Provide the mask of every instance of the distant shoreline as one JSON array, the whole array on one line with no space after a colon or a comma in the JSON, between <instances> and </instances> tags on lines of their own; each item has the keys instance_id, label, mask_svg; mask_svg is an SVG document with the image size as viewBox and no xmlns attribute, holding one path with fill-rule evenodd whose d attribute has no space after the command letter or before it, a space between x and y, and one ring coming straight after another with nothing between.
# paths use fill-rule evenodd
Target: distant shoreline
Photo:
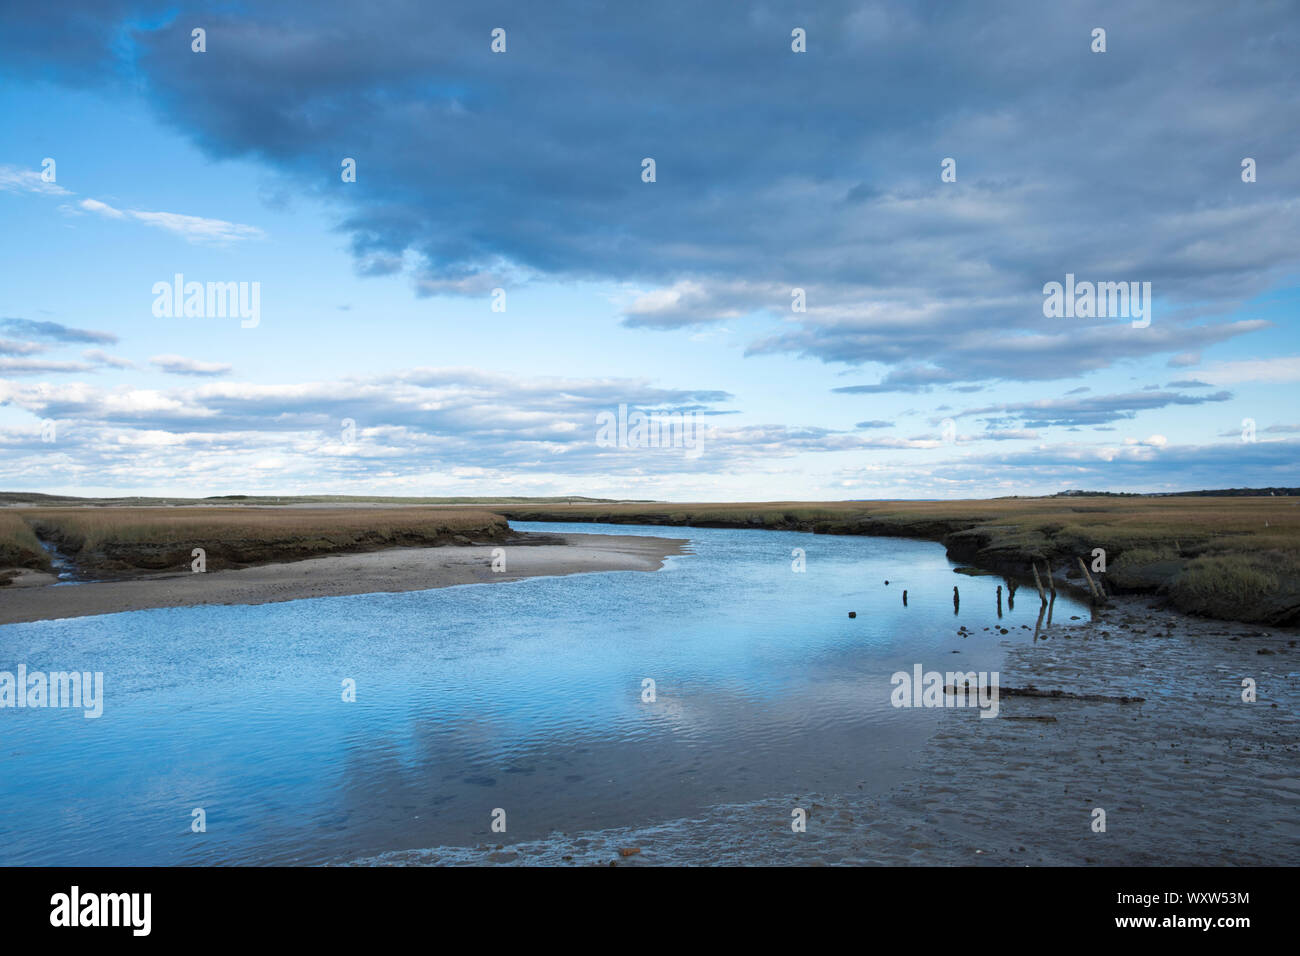
<instances>
[{"instance_id":1,"label":"distant shoreline","mask_svg":"<svg viewBox=\"0 0 1300 956\"><path fill-rule=\"evenodd\" d=\"M1088 572L1106 595L1154 595L1179 612L1197 617L1284 627L1300 627L1300 500L1289 496L1069 496L948 501L707 503L520 505L495 506L494 511L511 521L629 524L674 527L746 528L828 534L917 538L942 543L951 561L1031 581L1036 568L1042 572L1044 587L1054 585L1089 594Z\"/></svg>"},{"instance_id":2,"label":"distant shoreline","mask_svg":"<svg viewBox=\"0 0 1300 956\"><path fill-rule=\"evenodd\" d=\"M656 571L669 556L683 554L687 540L629 535L573 534L558 536L563 543L531 544L521 534L515 543L405 548L336 554L206 573L168 572L122 580L54 586L55 576L30 570L0 593L0 625L90 616L140 610L207 605L253 605L329 596L405 592L475 583L496 583L534 577L610 571ZM493 571L494 558L504 558L505 571Z\"/></svg>"},{"instance_id":3,"label":"distant shoreline","mask_svg":"<svg viewBox=\"0 0 1300 956\"><path fill-rule=\"evenodd\" d=\"M1300 498L1289 494L1166 496L1064 494L1050 497L946 501L703 503L608 501L588 499L337 499L246 499L218 505L212 499L154 500L142 505L124 504L122 499L62 499L3 492L0 511L0 605L6 593L59 564L96 579L151 573L182 573L195 560L206 560L208 572L336 555L428 546L537 544L514 537L507 521L578 522L683 527L741 528L923 539L942 543L951 559L1017 580L1097 594L1099 600L1125 594L1154 596L1180 612L1200 617L1284 627L1300 626Z\"/></svg>"}]
</instances>

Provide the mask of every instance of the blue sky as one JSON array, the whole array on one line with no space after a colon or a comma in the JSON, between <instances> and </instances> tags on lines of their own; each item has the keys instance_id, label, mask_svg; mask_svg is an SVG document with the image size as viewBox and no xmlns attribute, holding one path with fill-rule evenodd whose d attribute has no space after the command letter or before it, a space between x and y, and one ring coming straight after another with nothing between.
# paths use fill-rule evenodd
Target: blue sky
<instances>
[{"instance_id":1,"label":"blue sky","mask_svg":"<svg viewBox=\"0 0 1300 956\"><path fill-rule=\"evenodd\" d=\"M575 5L369 3L363 18L347 3L165 4L114 0L7 11L0 68L0 488L81 494L367 493L390 494L574 494L688 500L995 496L1079 488L1152 491L1298 483L1300 171L1294 104L1300 85L1300 25L1290 4L1250 4L1227 18L1212 4L817 4L658 4L653 10ZM1151 282L1154 303L1148 328L1122 318L1045 318L1042 286L1069 273L1082 280ZM595 416L619 407L697 415L705 430L700 450L600 447ZM260 319L155 316L153 286L179 272L189 281L259 283ZM492 28L507 29L507 52L490 51ZM790 50L792 28L807 30L807 53ZM1093 27L1107 29L1107 52L1091 52ZM342 158L356 158L357 182L341 181ZM1256 159L1257 182L1241 181L1242 157ZM956 182L940 181L943 158L957 159ZM206 29L207 52L191 50L192 28ZM491 311L492 288L506 289L506 311ZM793 288L805 289L807 312L791 311ZM656 182L641 181L645 156L656 159ZM40 179L45 157L56 160L55 182Z\"/></svg>"}]
</instances>

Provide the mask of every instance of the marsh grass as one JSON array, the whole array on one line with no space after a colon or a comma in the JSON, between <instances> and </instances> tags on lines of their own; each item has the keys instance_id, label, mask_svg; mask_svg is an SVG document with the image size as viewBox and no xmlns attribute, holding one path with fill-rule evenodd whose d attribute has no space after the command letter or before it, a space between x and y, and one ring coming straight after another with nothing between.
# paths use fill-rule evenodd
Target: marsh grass
<instances>
[{"instance_id":1,"label":"marsh grass","mask_svg":"<svg viewBox=\"0 0 1300 956\"><path fill-rule=\"evenodd\" d=\"M1221 607L1250 606L1267 600L1279 590L1283 576L1296 577L1299 570L1295 557L1276 553L1259 554L1224 554L1195 558L1171 584L1171 594L1179 605L1194 612L1214 616Z\"/></svg>"},{"instance_id":2,"label":"marsh grass","mask_svg":"<svg viewBox=\"0 0 1300 956\"><path fill-rule=\"evenodd\" d=\"M49 559L32 529L19 515L8 511L0 511L0 568L17 568L21 567L47 570L51 567Z\"/></svg>"},{"instance_id":3,"label":"marsh grass","mask_svg":"<svg viewBox=\"0 0 1300 956\"><path fill-rule=\"evenodd\" d=\"M631 523L779 527L828 533L892 534L941 540L960 560L994 566L1064 561L1071 570L1081 557L1091 566L1094 548L1105 550L1108 569L1102 580L1112 589L1164 593L1180 609L1222 618L1300 624L1300 499L1289 497L1070 497L1054 498L1011 498L973 501L785 502L734 504L662 505L589 503L554 506L503 506L499 511L517 520L594 520Z\"/></svg>"},{"instance_id":4,"label":"marsh grass","mask_svg":"<svg viewBox=\"0 0 1300 956\"><path fill-rule=\"evenodd\" d=\"M1164 593L1182 610L1242 620L1300 624L1300 499L1289 497L1070 497L957 501L890 501L711 503L619 502L585 499L473 499L329 498L336 507L260 507L276 499L235 499L246 503L177 507L126 507L105 501L94 507L23 507L0 510L0 565L49 566L32 529L89 566L157 569L187 564L190 548L205 547L211 567L306 557L333 552L443 543L459 534L481 540L508 534L502 515L515 520L580 521L679 526L717 526L917 537L941 541L963 561L989 567L1027 566L1032 560L1073 567L1080 556L1091 564L1093 549L1105 549L1108 568L1103 580L1108 588Z\"/></svg>"},{"instance_id":5,"label":"marsh grass","mask_svg":"<svg viewBox=\"0 0 1300 956\"><path fill-rule=\"evenodd\" d=\"M193 548L204 548L209 569L267 561L296 559L337 552L440 544L459 536L471 539L499 539L509 531L503 518L490 512L466 509L378 508L265 509L234 506L190 508L58 508L17 510L32 532L53 542L82 568L159 569L187 566Z\"/></svg>"}]
</instances>

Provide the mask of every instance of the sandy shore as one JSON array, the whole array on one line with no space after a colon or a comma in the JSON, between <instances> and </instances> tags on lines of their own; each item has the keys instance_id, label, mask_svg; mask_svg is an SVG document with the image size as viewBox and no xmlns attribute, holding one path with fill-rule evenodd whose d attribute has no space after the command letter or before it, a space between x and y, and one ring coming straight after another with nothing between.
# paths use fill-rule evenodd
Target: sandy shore
<instances>
[{"instance_id":1,"label":"sandy shore","mask_svg":"<svg viewBox=\"0 0 1300 956\"><path fill-rule=\"evenodd\" d=\"M483 545L396 549L320 557L235 570L157 574L131 580L52 586L53 576L29 571L0 591L0 625L146 609L211 604L261 604L307 598L381 592L402 592L473 583L510 581L528 577L608 571L653 571L661 568L666 557L682 553L687 540L628 535L562 534L563 544L505 544L505 572L492 571L494 545Z\"/></svg>"},{"instance_id":2,"label":"sandy shore","mask_svg":"<svg viewBox=\"0 0 1300 956\"><path fill-rule=\"evenodd\" d=\"M1053 628L1047 641L976 631L969 640L1001 640L1006 647L1001 685L1145 698L1144 704L1002 697L999 717L981 720L975 710L950 709L907 772L885 796L868 798L856 793L785 793L755 804L718 806L697 818L658 822L650 826L568 834L529 843L408 851L355 862L366 864L751 865L899 864L918 865L1299 865L1300 857L1300 652L1296 632L1191 618L1154 607L1146 598L1122 600L1091 621L1066 622ZM794 806L808 810L808 832L795 835L789 825ZM1242 679L1256 681L1258 701L1242 702ZM1092 831L1095 808L1106 810L1106 832Z\"/></svg>"}]
</instances>

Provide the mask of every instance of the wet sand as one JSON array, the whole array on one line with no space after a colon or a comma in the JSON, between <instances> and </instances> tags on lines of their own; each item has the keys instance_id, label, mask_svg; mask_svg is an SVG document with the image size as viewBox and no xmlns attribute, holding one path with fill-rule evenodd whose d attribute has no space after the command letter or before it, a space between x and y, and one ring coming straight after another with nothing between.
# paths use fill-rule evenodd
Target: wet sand
<instances>
[{"instance_id":1,"label":"wet sand","mask_svg":"<svg viewBox=\"0 0 1300 956\"><path fill-rule=\"evenodd\" d=\"M682 553L687 540L630 535L566 534L562 544L473 545L399 549L335 555L233 570L169 573L127 580L53 586L54 576L27 571L12 584L0 590L0 625L146 609L213 604L260 604L316 597L420 590L472 583L502 582L531 577L609 571L655 571L662 567L665 557ZM492 571L493 553L499 546L505 551L505 572Z\"/></svg>"},{"instance_id":2,"label":"wet sand","mask_svg":"<svg viewBox=\"0 0 1300 956\"><path fill-rule=\"evenodd\" d=\"M1155 607L1151 598L1120 599L1093 621L1061 621L1036 644L1027 632L973 631L970 641L1003 641L1002 686L1146 698L1131 704L1003 696L998 718L981 719L975 709L948 709L936 732L887 795L869 798L857 793L780 793L756 804L717 806L699 817L636 827L568 834L528 843L414 850L355 861L362 864L701 865L1218 865L1300 865L1300 650L1297 632L1192 618ZM791 832L791 809L808 810L807 833ZM1257 682L1257 702L1242 702L1243 678ZM1106 810L1106 832L1093 832L1095 808Z\"/></svg>"}]
</instances>

